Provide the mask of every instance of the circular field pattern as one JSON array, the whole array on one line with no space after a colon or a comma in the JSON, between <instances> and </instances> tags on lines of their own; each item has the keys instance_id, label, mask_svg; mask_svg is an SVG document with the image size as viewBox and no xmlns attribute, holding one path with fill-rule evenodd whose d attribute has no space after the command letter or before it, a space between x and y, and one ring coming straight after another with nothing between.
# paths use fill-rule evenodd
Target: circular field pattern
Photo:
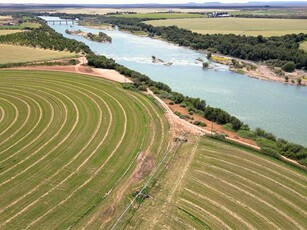
<instances>
[{"instance_id":1,"label":"circular field pattern","mask_svg":"<svg viewBox=\"0 0 307 230\"><path fill-rule=\"evenodd\" d=\"M162 156L168 146L168 126L161 109L148 98L138 93L122 89L121 85L98 78L88 76L55 72L23 71L0 71L0 229L66 229L71 227L94 226L98 223L100 227L119 211L142 178L131 180L140 156L145 153L154 162ZM112 212L105 215L100 212L112 206Z\"/></svg>"}]
</instances>

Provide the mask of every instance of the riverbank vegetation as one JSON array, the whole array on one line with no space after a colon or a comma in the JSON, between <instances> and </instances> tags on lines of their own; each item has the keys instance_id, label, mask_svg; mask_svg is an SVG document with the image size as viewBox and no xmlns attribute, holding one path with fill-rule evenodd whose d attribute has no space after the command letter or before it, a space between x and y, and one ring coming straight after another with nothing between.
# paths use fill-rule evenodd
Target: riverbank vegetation
<instances>
[{"instance_id":1,"label":"riverbank vegetation","mask_svg":"<svg viewBox=\"0 0 307 230\"><path fill-rule=\"evenodd\" d=\"M301 47L299 48L305 51L306 53L307 51L307 39L306 41L303 41L302 44L301 42L299 47Z\"/></svg>"},{"instance_id":2,"label":"riverbank vegetation","mask_svg":"<svg viewBox=\"0 0 307 230\"><path fill-rule=\"evenodd\" d=\"M76 31L68 30L68 29L64 31L68 34L72 34L82 36L89 40L99 42L103 42L101 43L107 42L111 43L112 42L112 38L105 33L101 32L97 33L99 34L87 33L80 30Z\"/></svg>"}]
</instances>

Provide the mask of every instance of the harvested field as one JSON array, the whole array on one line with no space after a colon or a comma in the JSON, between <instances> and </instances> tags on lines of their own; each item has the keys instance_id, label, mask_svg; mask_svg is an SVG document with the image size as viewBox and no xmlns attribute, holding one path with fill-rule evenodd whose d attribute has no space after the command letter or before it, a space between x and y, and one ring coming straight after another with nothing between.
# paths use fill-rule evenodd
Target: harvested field
<instances>
[{"instance_id":1,"label":"harvested field","mask_svg":"<svg viewBox=\"0 0 307 230\"><path fill-rule=\"evenodd\" d=\"M307 203L306 199L307 193L307 177L306 173L284 163L249 150L209 138L190 137L187 143L183 144L172 160L164 176L149 195L150 198L146 200L129 224L129 229L248 229L307 229Z\"/></svg>"},{"instance_id":2,"label":"harvested field","mask_svg":"<svg viewBox=\"0 0 307 230\"><path fill-rule=\"evenodd\" d=\"M25 30L0 30L0 36L3 35L11 34L21 32L27 31Z\"/></svg>"},{"instance_id":3,"label":"harvested field","mask_svg":"<svg viewBox=\"0 0 307 230\"><path fill-rule=\"evenodd\" d=\"M20 46L10 45L4 44L0 44L0 48L1 52L0 57L0 64L15 63L23 63L30 62L43 61L60 59L65 58L69 58L76 57L77 55L69 52L61 51L46 50L44 49L35 48Z\"/></svg>"},{"instance_id":4,"label":"harvested field","mask_svg":"<svg viewBox=\"0 0 307 230\"><path fill-rule=\"evenodd\" d=\"M110 219L114 218L131 197L132 192L141 185L144 179L162 156L168 147L169 141L168 132L169 128L161 109L157 106L147 97L135 92L122 89L121 85L101 78L60 72L3 70L0 75L0 229L67 229L71 227L92 229L96 226L103 228L108 228Z\"/></svg>"},{"instance_id":5,"label":"harvested field","mask_svg":"<svg viewBox=\"0 0 307 230\"><path fill-rule=\"evenodd\" d=\"M273 19L251 18L199 18L193 19L171 19L163 20L147 21L145 22L154 26L170 26L175 25L181 28L188 29L198 33L205 34L228 34L249 35L253 36L262 35L267 37L272 36L279 36L289 34L307 33L306 20L300 19Z\"/></svg>"}]
</instances>

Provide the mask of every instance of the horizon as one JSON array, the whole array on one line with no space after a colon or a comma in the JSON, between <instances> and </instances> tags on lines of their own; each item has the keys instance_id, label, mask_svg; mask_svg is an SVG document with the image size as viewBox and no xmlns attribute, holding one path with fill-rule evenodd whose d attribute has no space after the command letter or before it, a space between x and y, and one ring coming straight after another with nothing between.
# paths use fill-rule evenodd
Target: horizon
<instances>
[{"instance_id":1,"label":"horizon","mask_svg":"<svg viewBox=\"0 0 307 230\"><path fill-rule=\"evenodd\" d=\"M166 2L163 0L159 0L155 2L151 0L135 0L131 1L127 0L121 0L114 3L114 1L110 0L106 0L102 3L98 0L90 0L86 2L85 4L83 0L67 0L64 2L60 0L51 0L47 2L49 3L44 2L41 0L16 0L18 1L3 0L0 4L43 4L47 5L54 4L66 5L64 4L81 5L89 5L93 4L98 5L119 5L124 4L128 5L137 4L153 4L170 5L175 4L173 5L180 4L204 4L208 3L227 4L236 4L259 3L266 3L283 2L287 3L296 2L307 2L306 0L297 0L293 1L281 0L269 0L271 1L263 0L257 0L251 1L241 0L237 1L227 0L210 0L206 1L202 0L191 1L183 0L177 0L174 2Z\"/></svg>"}]
</instances>

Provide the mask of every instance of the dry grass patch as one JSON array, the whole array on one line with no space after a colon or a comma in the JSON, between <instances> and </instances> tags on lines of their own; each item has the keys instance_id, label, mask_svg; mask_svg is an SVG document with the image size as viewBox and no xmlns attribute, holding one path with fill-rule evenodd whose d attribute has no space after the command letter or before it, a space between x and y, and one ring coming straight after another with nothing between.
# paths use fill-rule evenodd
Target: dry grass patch
<instances>
[{"instance_id":1,"label":"dry grass patch","mask_svg":"<svg viewBox=\"0 0 307 230\"><path fill-rule=\"evenodd\" d=\"M170 26L175 25L181 28L187 29L203 34L218 34L216 33L225 34L235 34L257 36L257 35L270 36L279 36L287 34L298 33L307 33L306 20L296 19L284 19L242 18L192 18L194 19L188 18L190 19L173 19L150 21L145 22L154 26Z\"/></svg>"},{"instance_id":2,"label":"dry grass patch","mask_svg":"<svg viewBox=\"0 0 307 230\"><path fill-rule=\"evenodd\" d=\"M27 30L0 30L0 36L3 35L11 34L20 32L24 32Z\"/></svg>"}]
</instances>

